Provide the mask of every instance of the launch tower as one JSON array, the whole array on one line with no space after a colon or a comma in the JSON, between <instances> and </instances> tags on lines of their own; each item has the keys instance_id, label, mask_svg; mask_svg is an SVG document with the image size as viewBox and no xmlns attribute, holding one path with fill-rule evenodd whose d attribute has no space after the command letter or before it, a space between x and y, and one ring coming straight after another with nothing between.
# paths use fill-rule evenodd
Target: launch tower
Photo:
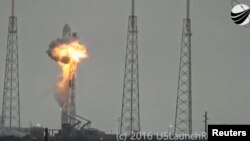
<instances>
[{"instance_id":1,"label":"launch tower","mask_svg":"<svg viewBox=\"0 0 250 141\"><path fill-rule=\"evenodd\" d=\"M15 2L16 1L12 0L11 12L11 16L9 18L8 36L7 43L6 57L5 68L4 84L2 110L2 120L1 118L2 127L11 128L20 128L20 104L19 83L19 76L18 45L17 24L17 17L16 17L14 12L15 8Z\"/></svg>"},{"instance_id":2,"label":"launch tower","mask_svg":"<svg viewBox=\"0 0 250 141\"><path fill-rule=\"evenodd\" d=\"M133 132L139 132L140 130L140 119L139 98L139 80L138 59L138 40L137 36L138 32L137 27L137 17L135 14L135 0L132 0L132 11L130 16L129 17L128 25L127 42L126 50L125 65L124 79L123 90L122 104L121 117L120 129L120 133L126 133L130 134Z\"/></svg>"}]
</instances>

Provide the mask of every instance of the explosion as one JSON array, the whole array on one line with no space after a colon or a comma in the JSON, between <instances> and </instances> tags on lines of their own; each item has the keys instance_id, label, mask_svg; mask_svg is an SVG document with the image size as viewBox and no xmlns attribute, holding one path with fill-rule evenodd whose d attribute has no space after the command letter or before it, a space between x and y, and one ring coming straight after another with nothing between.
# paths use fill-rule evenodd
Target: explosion
<instances>
[{"instance_id":1,"label":"explosion","mask_svg":"<svg viewBox=\"0 0 250 141\"><path fill-rule=\"evenodd\" d=\"M56 61L59 66L60 66L62 71L61 74L59 82L57 84L56 94L56 98L61 108L63 105L68 103L69 95L69 88L71 83L70 82L75 76L75 71L76 71L79 64L83 59L88 57L87 50L86 46L80 43L78 38L74 36L72 38L71 36L67 37L63 35L63 38L60 38L56 40L52 41L47 52L47 53L52 59Z\"/></svg>"}]
</instances>

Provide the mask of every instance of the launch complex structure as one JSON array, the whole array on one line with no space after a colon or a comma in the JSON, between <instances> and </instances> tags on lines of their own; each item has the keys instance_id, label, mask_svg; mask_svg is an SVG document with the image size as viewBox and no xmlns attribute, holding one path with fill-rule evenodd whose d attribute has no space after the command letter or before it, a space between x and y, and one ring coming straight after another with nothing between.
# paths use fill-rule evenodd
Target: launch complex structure
<instances>
[{"instance_id":1,"label":"launch complex structure","mask_svg":"<svg viewBox=\"0 0 250 141\"><path fill-rule=\"evenodd\" d=\"M131 15L129 16L128 23L127 40L126 49L125 64L123 85L122 102L119 133L127 133L130 135L135 132L141 132L140 116L139 81L138 37L137 18L135 14L135 0L131 0ZM17 18L15 15L15 0L12 0L11 9L11 15L9 18L7 48L5 69L4 82L3 99L1 123L1 128L20 128L20 104L19 81L18 39L17 32ZM192 106L191 59L191 30L190 7L190 0L186 0L186 17L183 21L183 25L181 45L181 51L179 69L178 85L177 94L176 108L174 130L174 134L192 134ZM76 114L76 68L70 65L70 76L66 83L67 83L66 88L67 98L61 105L61 125L60 134L64 136L75 136L79 131L83 132L91 129L90 127L91 121ZM58 41L73 41L78 40L77 33L71 33L71 28L67 23L63 28L62 40ZM61 58L54 57L52 52L47 52L51 58L57 61L59 58L60 63L67 64L71 58L64 56Z\"/></svg>"}]
</instances>

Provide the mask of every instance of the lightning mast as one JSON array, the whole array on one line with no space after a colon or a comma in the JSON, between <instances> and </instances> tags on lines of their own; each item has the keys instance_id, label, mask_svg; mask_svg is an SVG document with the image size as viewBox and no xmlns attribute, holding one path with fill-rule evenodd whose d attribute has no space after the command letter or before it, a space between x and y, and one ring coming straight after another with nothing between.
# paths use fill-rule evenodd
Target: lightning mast
<instances>
[{"instance_id":1,"label":"lightning mast","mask_svg":"<svg viewBox=\"0 0 250 141\"><path fill-rule=\"evenodd\" d=\"M15 8L15 2L16 1L12 0L11 12L11 16L9 18L8 36L7 43L7 51L6 55L5 74L4 83L3 98L2 113L2 117L1 124L2 122L2 127L11 128L20 128L20 105L19 84L19 75L18 54L18 46L17 25L17 17L16 17L14 12Z\"/></svg>"},{"instance_id":2,"label":"lightning mast","mask_svg":"<svg viewBox=\"0 0 250 141\"><path fill-rule=\"evenodd\" d=\"M122 103L121 118L120 129L120 133L126 133L130 134L133 132L139 132L140 130L140 119L139 98L139 80L138 59L138 40L137 36L138 32L137 27L137 17L135 14L135 0L132 0L132 5L131 14L129 17L128 24L127 43L126 47L125 68L124 76L123 91Z\"/></svg>"},{"instance_id":3,"label":"lightning mast","mask_svg":"<svg viewBox=\"0 0 250 141\"><path fill-rule=\"evenodd\" d=\"M175 126L174 133L177 134L192 134L192 93L191 72L191 30L190 9L190 0L187 0L186 7L186 17L183 21L182 39L181 44L181 51L179 69L178 85L177 96L176 110L175 121Z\"/></svg>"}]
</instances>

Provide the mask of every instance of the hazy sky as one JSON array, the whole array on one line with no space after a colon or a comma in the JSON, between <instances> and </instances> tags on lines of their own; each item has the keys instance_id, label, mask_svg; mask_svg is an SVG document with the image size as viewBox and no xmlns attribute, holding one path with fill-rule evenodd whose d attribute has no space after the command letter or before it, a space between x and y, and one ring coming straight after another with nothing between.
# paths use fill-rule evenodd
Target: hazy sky
<instances>
[{"instance_id":1,"label":"hazy sky","mask_svg":"<svg viewBox=\"0 0 250 141\"><path fill-rule=\"evenodd\" d=\"M63 27L66 22L71 25L72 31L76 31L84 44L88 47L90 57L79 66L77 77L77 113L92 121L92 126L107 131L117 131L118 124L117 119L120 115L121 109L123 78L128 17L130 13L130 0L125 0L17 0L16 5L16 14L18 18L18 28L20 75L21 117L21 125L28 127L30 122L34 124L39 123L45 127L54 128L60 128L60 109L53 95L53 89L58 79L60 69L56 63L49 58L45 52L48 48L49 42L61 36ZM235 25L230 18L231 4L230 0L191 0L192 40L193 106L193 131L203 131L204 127L202 115L206 109L210 118L209 123L240 124L249 124L250 112L250 45L250 29ZM141 127L143 131L149 131L158 132L166 130L170 124L174 124L176 98L182 22L185 15L185 0L136 0L136 13L138 17L139 39L139 52ZM0 0L0 94L2 95L3 89L8 20L10 13L10 0ZM2 96L0 96L1 104L2 107Z\"/></svg>"}]
</instances>

